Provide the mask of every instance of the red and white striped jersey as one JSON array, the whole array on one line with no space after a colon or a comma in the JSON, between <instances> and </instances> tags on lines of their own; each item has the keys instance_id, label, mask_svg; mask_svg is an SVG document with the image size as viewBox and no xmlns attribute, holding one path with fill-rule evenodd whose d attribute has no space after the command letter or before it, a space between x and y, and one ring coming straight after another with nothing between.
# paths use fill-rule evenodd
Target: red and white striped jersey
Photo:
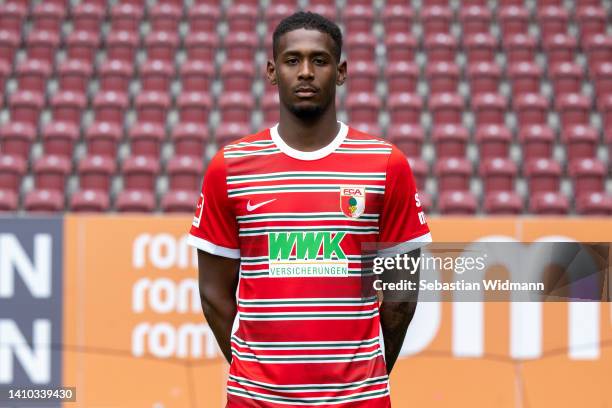
<instances>
[{"instance_id":1,"label":"red and white striped jersey","mask_svg":"<svg viewBox=\"0 0 612 408\"><path fill-rule=\"evenodd\" d=\"M277 126L243 138L219 151L208 166L189 238L189 243L206 252L241 260L237 297L238 310L231 337L232 359L227 387L228 407L276 407L299 406L338 407L390 407L389 389L376 297L363 297L361 265L365 260L361 252L362 243L384 242L395 243L384 255L391 256L418 248L431 240L409 165L403 154L390 143L348 127L340 121L340 131L328 146L314 152L302 152L289 147L279 136Z\"/></svg>"}]
</instances>

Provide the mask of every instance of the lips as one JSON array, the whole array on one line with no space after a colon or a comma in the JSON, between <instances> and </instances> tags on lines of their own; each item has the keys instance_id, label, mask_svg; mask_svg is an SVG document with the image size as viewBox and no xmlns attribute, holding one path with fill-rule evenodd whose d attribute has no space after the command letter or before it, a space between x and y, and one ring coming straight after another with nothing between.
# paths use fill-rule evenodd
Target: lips
<instances>
[{"instance_id":1,"label":"lips","mask_svg":"<svg viewBox=\"0 0 612 408\"><path fill-rule=\"evenodd\" d=\"M295 89L295 94L299 97L304 98L308 98L313 96L317 93L317 89L313 87L299 87Z\"/></svg>"}]
</instances>

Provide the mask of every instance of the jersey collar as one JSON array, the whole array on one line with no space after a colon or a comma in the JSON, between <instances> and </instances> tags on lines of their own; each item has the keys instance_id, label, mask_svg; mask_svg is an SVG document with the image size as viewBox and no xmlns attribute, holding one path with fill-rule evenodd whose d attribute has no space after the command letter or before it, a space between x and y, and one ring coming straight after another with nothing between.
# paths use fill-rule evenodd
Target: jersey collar
<instances>
[{"instance_id":1,"label":"jersey collar","mask_svg":"<svg viewBox=\"0 0 612 408\"><path fill-rule=\"evenodd\" d=\"M280 150L280 151L293 158L301 160L317 160L325 157L332 153L342 144L348 132L348 126L341 121L337 121L340 125L339 131L333 140L326 146L320 149L313 151L302 151L294 149L285 143L278 132L278 123L270 129L271 138L276 145Z\"/></svg>"}]
</instances>

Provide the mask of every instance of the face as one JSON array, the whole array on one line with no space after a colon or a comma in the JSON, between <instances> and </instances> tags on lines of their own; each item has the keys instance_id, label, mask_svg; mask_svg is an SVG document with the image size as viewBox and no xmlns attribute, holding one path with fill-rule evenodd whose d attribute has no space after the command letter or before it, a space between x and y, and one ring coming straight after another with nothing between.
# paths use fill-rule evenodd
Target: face
<instances>
[{"instance_id":1,"label":"face","mask_svg":"<svg viewBox=\"0 0 612 408\"><path fill-rule=\"evenodd\" d=\"M335 102L335 87L343 84L346 78L346 62L338 63L333 56L334 42L329 35L316 30L297 29L284 34L280 37L277 47L277 55L275 61L268 61L267 70L268 81L279 87L279 93L280 103L297 116L302 118L317 117Z\"/></svg>"}]
</instances>

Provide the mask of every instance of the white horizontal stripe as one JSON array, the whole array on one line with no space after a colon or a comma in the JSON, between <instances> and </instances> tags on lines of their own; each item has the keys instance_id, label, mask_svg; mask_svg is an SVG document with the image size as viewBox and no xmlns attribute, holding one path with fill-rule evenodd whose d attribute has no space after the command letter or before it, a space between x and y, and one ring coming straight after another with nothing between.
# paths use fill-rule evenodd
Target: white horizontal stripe
<instances>
[{"instance_id":1,"label":"white horizontal stripe","mask_svg":"<svg viewBox=\"0 0 612 408\"><path fill-rule=\"evenodd\" d=\"M256 227L240 228L240 232L247 232L259 230L276 231L283 231L287 230L294 231L316 231L324 229L338 229L338 232L344 232L343 230L349 229L378 231L378 226L362 226L340 225L321 225L313 226L301 225L296 226L266 226Z\"/></svg>"},{"instance_id":2,"label":"white horizontal stripe","mask_svg":"<svg viewBox=\"0 0 612 408\"><path fill-rule=\"evenodd\" d=\"M232 354L240 360L247 361L256 361L262 364L274 364L317 363L337 363L357 361L370 360L374 359L382 355L380 349L370 352L347 354L318 354L296 355L268 355L256 355L252 353L244 352L238 352L232 349ZM316 361L313 357L317 357Z\"/></svg>"},{"instance_id":3,"label":"white horizontal stripe","mask_svg":"<svg viewBox=\"0 0 612 408\"><path fill-rule=\"evenodd\" d=\"M251 380L243 377L235 376L230 374L229 379L242 385L250 387L256 387L266 389L272 391L279 391L287 393L314 392L322 392L327 391L331 392L340 391L348 391L370 386L385 384L388 380L387 376L372 377L361 381L346 383L300 384L278 384L280 385Z\"/></svg>"},{"instance_id":4,"label":"white horizontal stripe","mask_svg":"<svg viewBox=\"0 0 612 408\"><path fill-rule=\"evenodd\" d=\"M373 392L379 392L377 391L373 391L366 395L364 392L361 396L355 398L343 397L344 398L348 398L338 401L328 401L327 399L323 402L301 402L297 401L289 400L289 402L279 401L275 399L266 398L261 394L257 393L253 391L243 391L249 395L248 397L242 394L240 394L228 387L227 392L233 395L239 396L243 398L248 398L276 403L276 404L299 405L307 405L312 406L321 405L340 404L344 404L348 402L358 401L376 398L383 398L389 395L388 389L385 393L372 395ZM238 387L236 390L240 390Z\"/></svg>"},{"instance_id":5,"label":"white horizontal stripe","mask_svg":"<svg viewBox=\"0 0 612 408\"><path fill-rule=\"evenodd\" d=\"M212 254L234 259L240 258L240 250L216 245L208 241L190 234L187 239L187 243L201 250Z\"/></svg>"},{"instance_id":6,"label":"white horizontal stripe","mask_svg":"<svg viewBox=\"0 0 612 408\"><path fill-rule=\"evenodd\" d=\"M284 345L302 344L304 345L323 344L332 346L336 344L352 344L356 346L366 342L370 342L378 339L378 337L368 339L360 340L336 341L310 341L288 342L257 342L247 341L235 335L232 336L245 343L250 347L252 346L277 345L279 346Z\"/></svg>"},{"instance_id":7,"label":"white horizontal stripe","mask_svg":"<svg viewBox=\"0 0 612 408\"><path fill-rule=\"evenodd\" d=\"M401 254L407 253L416 249L424 246L432 242L432 237L430 232L412 239L408 241L398 244L392 247L383 249L377 252L379 257L392 257L396 255Z\"/></svg>"},{"instance_id":8,"label":"white horizontal stripe","mask_svg":"<svg viewBox=\"0 0 612 408\"><path fill-rule=\"evenodd\" d=\"M360 301L365 300L362 298L271 298L249 299L245 299L239 298L236 300L247 303L257 302L274 303L291 302L298 301L302 302L307 301L307 302L328 301L336 301L340 300L350 302L361 302L360 304L366 304Z\"/></svg>"}]
</instances>

